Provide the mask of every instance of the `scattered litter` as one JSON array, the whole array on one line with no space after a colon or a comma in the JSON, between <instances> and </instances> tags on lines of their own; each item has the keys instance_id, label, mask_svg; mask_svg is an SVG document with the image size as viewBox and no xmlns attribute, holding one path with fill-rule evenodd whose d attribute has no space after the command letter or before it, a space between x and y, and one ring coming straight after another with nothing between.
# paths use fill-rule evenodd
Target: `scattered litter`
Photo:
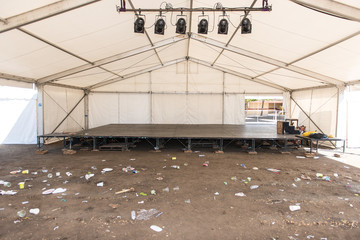
<instances>
[{"instance_id":1,"label":"scattered litter","mask_svg":"<svg viewBox=\"0 0 360 240\"><path fill-rule=\"evenodd\" d=\"M250 182L252 180L251 177L247 177L247 181Z\"/></svg>"},{"instance_id":2,"label":"scattered litter","mask_svg":"<svg viewBox=\"0 0 360 240\"><path fill-rule=\"evenodd\" d=\"M340 176L336 173L332 174L334 175L334 177L338 178Z\"/></svg>"},{"instance_id":3,"label":"scattered litter","mask_svg":"<svg viewBox=\"0 0 360 240\"><path fill-rule=\"evenodd\" d=\"M185 200L185 204L186 203L190 204L191 203L190 199L186 199L188 200Z\"/></svg>"},{"instance_id":4,"label":"scattered litter","mask_svg":"<svg viewBox=\"0 0 360 240\"><path fill-rule=\"evenodd\" d=\"M281 170L276 169L272 168L268 168L265 170L276 173L280 173Z\"/></svg>"},{"instance_id":5,"label":"scattered litter","mask_svg":"<svg viewBox=\"0 0 360 240\"><path fill-rule=\"evenodd\" d=\"M30 201L25 201L21 203L24 205L30 203L28 202Z\"/></svg>"},{"instance_id":6,"label":"scattered litter","mask_svg":"<svg viewBox=\"0 0 360 240\"><path fill-rule=\"evenodd\" d=\"M186 162L185 161L184 166L188 166L188 163Z\"/></svg>"},{"instance_id":7,"label":"scattered litter","mask_svg":"<svg viewBox=\"0 0 360 240\"><path fill-rule=\"evenodd\" d=\"M25 217L26 215L26 211L25 210L21 210L17 212L17 215L21 218Z\"/></svg>"},{"instance_id":8,"label":"scattered litter","mask_svg":"<svg viewBox=\"0 0 360 240\"><path fill-rule=\"evenodd\" d=\"M85 175L85 179L88 180L95 175L91 173L89 173Z\"/></svg>"},{"instance_id":9,"label":"scattered litter","mask_svg":"<svg viewBox=\"0 0 360 240\"><path fill-rule=\"evenodd\" d=\"M88 201L87 200L83 200L82 203L88 203Z\"/></svg>"},{"instance_id":10,"label":"scattered litter","mask_svg":"<svg viewBox=\"0 0 360 240\"><path fill-rule=\"evenodd\" d=\"M228 183L226 182L224 182L224 185L228 185Z\"/></svg>"},{"instance_id":11,"label":"scattered litter","mask_svg":"<svg viewBox=\"0 0 360 240\"><path fill-rule=\"evenodd\" d=\"M238 179L236 178L238 177L234 176L230 178L232 179L230 180L236 181Z\"/></svg>"},{"instance_id":12,"label":"scattered litter","mask_svg":"<svg viewBox=\"0 0 360 240\"><path fill-rule=\"evenodd\" d=\"M344 215L344 212L339 212L340 215Z\"/></svg>"},{"instance_id":13,"label":"scattered litter","mask_svg":"<svg viewBox=\"0 0 360 240\"><path fill-rule=\"evenodd\" d=\"M107 205L114 209L118 208L120 205L118 204L111 204Z\"/></svg>"},{"instance_id":14,"label":"scattered litter","mask_svg":"<svg viewBox=\"0 0 360 240\"><path fill-rule=\"evenodd\" d=\"M219 194L219 192L215 192L214 195L218 196Z\"/></svg>"},{"instance_id":15,"label":"scattered litter","mask_svg":"<svg viewBox=\"0 0 360 240\"><path fill-rule=\"evenodd\" d=\"M241 164L240 166L244 168L246 168L245 164Z\"/></svg>"},{"instance_id":16,"label":"scattered litter","mask_svg":"<svg viewBox=\"0 0 360 240\"><path fill-rule=\"evenodd\" d=\"M282 203L282 200L275 199L269 200L265 203L270 205L274 204L278 204Z\"/></svg>"},{"instance_id":17,"label":"scattered litter","mask_svg":"<svg viewBox=\"0 0 360 240\"><path fill-rule=\"evenodd\" d=\"M176 160L176 157L172 157L172 160Z\"/></svg>"},{"instance_id":18,"label":"scattered litter","mask_svg":"<svg viewBox=\"0 0 360 240\"><path fill-rule=\"evenodd\" d=\"M66 199L60 199L61 202L66 202Z\"/></svg>"},{"instance_id":19,"label":"scattered litter","mask_svg":"<svg viewBox=\"0 0 360 240\"><path fill-rule=\"evenodd\" d=\"M296 156L296 158L301 158L302 159L307 157L304 156Z\"/></svg>"},{"instance_id":20,"label":"scattered litter","mask_svg":"<svg viewBox=\"0 0 360 240\"><path fill-rule=\"evenodd\" d=\"M178 165L172 165L171 168L178 169L180 169L180 166Z\"/></svg>"},{"instance_id":21,"label":"scattered litter","mask_svg":"<svg viewBox=\"0 0 360 240\"><path fill-rule=\"evenodd\" d=\"M132 187L128 189L124 189L120 191L116 192L115 193L115 194L119 194L128 192L132 192L136 190Z\"/></svg>"},{"instance_id":22,"label":"scattered litter","mask_svg":"<svg viewBox=\"0 0 360 240\"><path fill-rule=\"evenodd\" d=\"M151 190L150 194L151 192L151 195L156 195L156 191L155 190Z\"/></svg>"},{"instance_id":23,"label":"scattered litter","mask_svg":"<svg viewBox=\"0 0 360 240\"><path fill-rule=\"evenodd\" d=\"M31 172L31 174L36 175L39 173L37 172Z\"/></svg>"},{"instance_id":24,"label":"scattered litter","mask_svg":"<svg viewBox=\"0 0 360 240\"><path fill-rule=\"evenodd\" d=\"M47 173L49 171L46 169L42 169L43 174L44 173Z\"/></svg>"},{"instance_id":25,"label":"scattered litter","mask_svg":"<svg viewBox=\"0 0 360 240\"><path fill-rule=\"evenodd\" d=\"M350 207L353 207L353 204L349 204Z\"/></svg>"},{"instance_id":26,"label":"scattered litter","mask_svg":"<svg viewBox=\"0 0 360 240\"><path fill-rule=\"evenodd\" d=\"M113 169L111 168L104 168L101 172L103 173L113 171Z\"/></svg>"},{"instance_id":27,"label":"scattered litter","mask_svg":"<svg viewBox=\"0 0 360 240\"><path fill-rule=\"evenodd\" d=\"M351 167L345 166L344 167L344 168L349 169Z\"/></svg>"},{"instance_id":28,"label":"scattered litter","mask_svg":"<svg viewBox=\"0 0 360 240\"><path fill-rule=\"evenodd\" d=\"M251 190L256 189L260 186L257 185L254 185L250 186L250 188Z\"/></svg>"},{"instance_id":29,"label":"scattered litter","mask_svg":"<svg viewBox=\"0 0 360 240\"><path fill-rule=\"evenodd\" d=\"M240 193L235 193L235 196L240 197L246 197L246 195L242 192L238 192Z\"/></svg>"},{"instance_id":30,"label":"scattered litter","mask_svg":"<svg viewBox=\"0 0 360 240\"><path fill-rule=\"evenodd\" d=\"M20 189L24 189L25 187L25 182L22 182L18 183Z\"/></svg>"},{"instance_id":31,"label":"scattered litter","mask_svg":"<svg viewBox=\"0 0 360 240\"><path fill-rule=\"evenodd\" d=\"M293 179L295 180L293 181L297 182L301 181L301 179L297 177Z\"/></svg>"},{"instance_id":32,"label":"scattered litter","mask_svg":"<svg viewBox=\"0 0 360 240\"><path fill-rule=\"evenodd\" d=\"M316 178L318 179L322 179L323 175L322 173L316 173Z\"/></svg>"},{"instance_id":33,"label":"scattered litter","mask_svg":"<svg viewBox=\"0 0 360 240\"><path fill-rule=\"evenodd\" d=\"M135 174L139 172L140 171L135 170L131 171Z\"/></svg>"},{"instance_id":34,"label":"scattered litter","mask_svg":"<svg viewBox=\"0 0 360 240\"><path fill-rule=\"evenodd\" d=\"M46 176L48 176L48 178L52 178L53 176L54 175L50 173Z\"/></svg>"},{"instance_id":35,"label":"scattered litter","mask_svg":"<svg viewBox=\"0 0 360 240\"><path fill-rule=\"evenodd\" d=\"M128 160L132 161L135 161L137 159L134 158L132 158Z\"/></svg>"},{"instance_id":36,"label":"scattered litter","mask_svg":"<svg viewBox=\"0 0 360 240\"><path fill-rule=\"evenodd\" d=\"M307 239L314 239L314 236L313 235L309 235L308 234Z\"/></svg>"},{"instance_id":37,"label":"scattered litter","mask_svg":"<svg viewBox=\"0 0 360 240\"><path fill-rule=\"evenodd\" d=\"M208 162L204 162L203 165L204 167L208 167L209 166L209 162L207 161Z\"/></svg>"},{"instance_id":38,"label":"scattered litter","mask_svg":"<svg viewBox=\"0 0 360 240\"><path fill-rule=\"evenodd\" d=\"M16 220L15 219L14 224L20 223L22 221L18 220Z\"/></svg>"},{"instance_id":39,"label":"scattered litter","mask_svg":"<svg viewBox=\"0 0 360 240\"><path fill-rule=\"evenodd\" d=\"M140 195L143 196L147 196L147 194L143 192L140 192Z\"/></svg>"},{"instance_id":40,"label":"scattered litter","mask_svg":"<svg viewBox=\"0 0 360 240\"><path fill-rule=\"evenodd\" d=\"M4 211L6 209L4 208L0 208L0 211Z\"/></svg>"},{"instance_id":41,"label":"scattered litter","mask_svg":"<svg viewBox=\"0 0 360 240\"><path fill-rule=\"evenodd\" d=\"M342 156L340 154L336 154L335 152L334 157L340 158Z\"/></svg>"},{"instance_id":42,"label":"scattered litter","mask_svg":"<svg viewBox=\"0 0 360 240\"><path fill-rule=\"evenodd\" d=\"M56 194L65 192L67 189L65 188L59 188L55 189L52 193L52 194Z\"/></svg>"},{"instance_id":43,"label":"scattered litter","mask_svg":"<svg viewBox=\"0 0 360 240\"><path fill-rule=\"evenodd\" d=\"M21 170L13 170L15 171L11 171L10 174L14 174L13 175L21 172Z\"/></svg>"},{"instance_id":44,"label":"scattered litter","mask_svg":"<svg viewBox=\"0 0 360 240\"><path fill-rule=\"evenodd\" d=\"M54 229L54 231L58 229L59 227L60 226L55 226L57 227L54 227L53 231Z\"/></svg>"},{"instance_id":45,"label":"scattered litter","mask_svg":"<svg viewBox=\"0 0 360 240\"><path fill-rule=\"evenodd\" d=\"M315 159L319 159L321 157L317 156L312 157Z\"/></svg>"},{"instance_id":46,"label":"scattered litter","mask_svg":"<svg viewBox=\"0 0 360 240\"><path fill-rule=\"evenodd\" d=\"M60 172L56 172L56 176L58 177L62 174Z\"/></svg>"},{"instance_id":47,"label":"scattered litter","mask_svg":"<svg viewBox=\"0 0 360 240\"><path fill-rule=\"evenodd\" d=\"M11 183L9 182L5 182L0 180L0 184L3 184L5 188L6 187L11 187Z\"/></svg>"},{"instance_id":48,"label":"scattered litter","mask_svg":"<svg viewBox=\"0 0 360 240\"><path fill-rule=\"evenodd\" d=\"M104 186L104 182L100 182L98 183L97 184L98 187L103 187Z\"/></svg>"},{"instance_id":49,"label":"scattered litter","mask_svg":"<svg viewBox=\"0 0 360 240\"><path fill-rule=\"evenodd\" d=\"M296 187L298 186L294 183L292 183L293 188L294 187Z\"/></svg>"},{"instance_id":50,"label":"scattered litter","mask_svg":"<svg viewBox=\"0 0 360 240\"><path fill-rule=\"evenodd\" d=\"M136 219L136 212L135 211L131 211L131 219L134 220Z\"/></svg>"},{"instance_id":51,"label":"scattered litter","mask_svg":"<svg viewBox=\"0 0 360 240\"><path fill-rule=\"evenodd\" d=\"M163 179L163 177L157 177L156 179L160 181L164 180Z\"/></svg>"},{"instance_id":52,"label":"scattered litter","mask_svg":"<svg viewBox=\"0 0 360 240\"><path fill-rule=\"evenodd\" d=\"M198 156L200 157L204 157L206 156L202 154L200 155Z\"/></svg>"},{"instance_id":53,"label":"scattered litter","mask_svg":"<svg viewBox=\"0 0 360 240\"><path fill-rule=\"evenodd\" d=\"M140 209L140 210L136 212L136 220L146 220L144 221L151 219L151 218L156 216L161 212L155 209L150 209L148 210L144 209Z\"/></svg>"},{"instance_id":54,"label":"scattered litter","mask_svg":"<svg viewBox=\"0 0 360 240\"><path fill-rule=\"evenodd\" d=\"M323 175L322 180L328 181L331 181L330 177L328 176L324 176Z\"/></svg>"},{"instance_id":55,"label":"scattered litter","mask_svg":"<svg viewBox=\"0 0 360 240\"><path fill-rule=\"evenodd\" d=\"M138 204L144 204L144 201L139 201Z\"/></svg>"},{"instance_id":56,"label":"scattered litter","mask_svg":"<svg viewBox=\"0 0 360 240\"><path fill-rule=\"evenodd\" d=\"M173 191L178 191L180 189L179 186L177 186L173 188Z\"/></svg>"},{"instance_id":57,"label":"scattered litter","mask_svg":"<svg viewBox=\"0 0 360 240\"><path fill-rule=\"evenodd\" d=\"M22 174L28 174L29 172L29 170L24 170L23 169Z\"/></svg>"},{"instance_id":58,"label":"scattered litter","mask_svg":"<svg viewBox=\"0 0 360 240\"><path fill-rule=\"evenodd\" d=\"M33 208L35 209L31 209L30 208L29 213L36 215L38 215L40 211L40 209L38 208Z\"/></svg>"},{"instance_id":59,"label":"scattered litter","mask_svg":"<svg viewBox=\"0 0 360 240\"><path fill-rule=\"evenodd\" d=\"M301 179L306 180L311 180L311 178L310 177L303 174L301 175Z\"/></svg>"},{"instance_id":60,"label":"scattered litter","mask_svg":"<svg viewBox=\"0 0 360 240\"><path fill-rule=\"evenodd\" d=\"M167 188L162 189L163 192L169 192L169 187L165 187Z\"/></svg>"},{"instance_id":61,"label":"scattered litter","mask_svg":"<svg viewBox=\"0 0 360 240\"><path fill-rule=\"evenodd\" d=\"M161 232L163 229L160 227L155 225L151 225L150 228L155 231L157 232Z\"/></svg>"},{"instance_id":62,"label":"scattered litter","mask_svg":"<svg viewBox=\"0 0 360 240\"><path fill-rule=\"evenodd\" d=\"M289 207L290 211L297 211L301 209L301 207L297 205L290 205Z\"/></svg>"},{"instance_id":63,"label":"scattered litter","mask_svg":"<svg viewBox=\"0 0 360 240\"><path fill-rule=\"evenodd\" d=\"M259 170L259 168L255 167L253 167L253 170Z\"/></svg>"}]
</instances>

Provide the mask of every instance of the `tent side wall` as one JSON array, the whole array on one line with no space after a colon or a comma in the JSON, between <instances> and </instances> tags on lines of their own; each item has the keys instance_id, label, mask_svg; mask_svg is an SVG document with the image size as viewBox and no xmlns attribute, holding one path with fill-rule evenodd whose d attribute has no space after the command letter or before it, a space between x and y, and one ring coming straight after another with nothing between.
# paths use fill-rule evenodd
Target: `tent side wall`
<instances>
[{"instance_id":1,"label":"tent side wall","mask_svg":"<svg viewBox=\"0 0 360 240\"><path fill-rule=\"evenodd\" d=\"M303 125L306 126L306 131L316 131L320 132L322 131L326 134L330 135L337 136L337 124L338 94L338 89L334 87L334 88L315 89L300 91L296 91L292 93L291 110L291 118L295 118L299 119L299 125Z\"/></svg>"},{"instance_id":2,"label":"tent side wall","mask_svg":"<svg viewBox=\"0 0 360 240\"><path fill-rule=\"evenodd\" d=\"M279 90L268 87L198 64L190 62L183 62L154 71L147 73L109 85L101 87L90 93L89 98L89 116L90 128L113 123L190 124L245 124L245 93L264 94L274 93L277 94L282 94Z\"/></svg>"},{"instance_id":3,"label":"tent side wall","mask_svg":"<svg viewBox=\"0 0 360 240\"><path fill-rule=\"evenodd\" d=\"M43 89L43 95L44 103L43 101L44 117L44 133L46 134L54 132L72 132L79 131L83 129L85 124L84 115L84 92L81 90L79 90L68 88L51 86L46 84Z\"/></svg>"}]
</instances>

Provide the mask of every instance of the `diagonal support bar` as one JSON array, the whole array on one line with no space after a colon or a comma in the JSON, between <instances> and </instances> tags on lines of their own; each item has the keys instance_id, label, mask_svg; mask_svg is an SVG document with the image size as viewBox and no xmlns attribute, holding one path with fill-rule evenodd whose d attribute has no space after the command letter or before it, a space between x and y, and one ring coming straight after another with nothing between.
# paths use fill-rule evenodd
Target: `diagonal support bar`
<instances>
[{"instance_id":1,"label":"diagonal support bar","mask_svg":"<svg viewBox=\"0 0 360 240\"><path fill-rule=\"evenodd\" d=\"M0 24L0 33L8 31L19 27L39 21L56 15L76 9L99 1L101 0L62 0L30 11L5 19L6 23L4 24Z\"/></svg>"},{"instance_id":2,"label":"diagonal support bar","mask_svg":"<svg viewBox=\"0 0 360 240\"><path fill-rule=\"evenodd\" d=\"M258 79L252 77L245 74L240 73L235 71L214 65L211 64L211 63L203 61L198 59L192 58L189 59L189 60L195 63L202 64L200 65L206 66L210 68L218 70L223 72L226 73L248 80L270 87L283 91L290 91L290 90L282 86L272 83L268 82Z\"/></svg>"},{"instance_id":3,"label":"diagonal support bar","mask_svg":"<svg viewBox=\"0 0 360 240\"><path fill-rule=\"evenodd\" d=\"M68 117L76 108L85 97L87 95L86 92L83 96L70 111L64 118L55 128L51 133L51 134L55 132Z\"/></svg>"},{"instance_id":4,"label":"diagonal support bar","mask_svg":"<svg viewBox=\"0 0 360 240\"><path fill-rule=\"evenodd\" d=\"M335 85L344 85L344 82L340 81L340 80L329 77L306 69L295 66L289 64L269 57L262 55L240 48L230 45L227 46L223 43L213 39L204 37L194 33L192 33L191 38L200 42L208 44L228 51L247 57L263 62L282 68L307 76L311 77L330 84Z\"/></svg>"},{"instance_id":5,"label":"diagonal support bar","mask_svg":"<svg viewBox=\"0 0 360 240\"><path fill-rule=\"evenodd\" d=\"M156 43L151 46L146 46L142 47L122 53L96 61L92 63L90 63L77 67L58 73L39 79L38 79L37 83L43 84L43 83L55 81L55 80L71 75L87 70L120 60L140 54L150 51L154 49L169 45L177 42L182 41L188 37L184 36L177 36L172 38L171 38L160 41Z\"/></svg>"},{"instance_id":6,"label":"diagonal support bar","mask_svg":"<svg viewBox=\"0 0 360 240\"><path fill-rule=\"evenodd\" d=\"M182 59L178 59L161 64L145 69L137 72L128 74L121 77L114 78L107 81L96 84L88 87L89 90L93 90L93 89L105 86L116 82L125 80L129 78L135 77L142 74L153 71L159 69L176 64L182 62L186 60L186 58L180 58Z\"/></svg>"}]
</instances>

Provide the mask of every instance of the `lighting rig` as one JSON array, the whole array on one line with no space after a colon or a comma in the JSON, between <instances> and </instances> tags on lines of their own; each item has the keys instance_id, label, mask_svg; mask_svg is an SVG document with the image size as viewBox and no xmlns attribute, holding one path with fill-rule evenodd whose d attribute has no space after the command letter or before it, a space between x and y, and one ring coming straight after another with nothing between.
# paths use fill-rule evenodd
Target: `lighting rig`
<instances>
[{"instance_id":1,"label":"lighting rig","mask_svg":"<svg viewBox=\"0 0 360 240\"><path fill-rule=\"evenodd\" d=\"M240 25L242 34L248 34L252 32L252 24L249 18L249 13L255 11L267 12L272 11L272 6L268 4L268 0L263 0L261 8L253 8L255 1L251 7L231 7L233 8L223 7L221 3L216 3L213 8L207 8L203 7L199 8L173 8L172 3L163 2L158 9L126 9L126 0L120 0L120 5L115 7L119 13L124 12L134 12L135 16L134 25L134 33L145 33L145 28L146 16L141 13L148 12L157 12L160 14L155 16L154 33L157 34L164 35L167 26L166 21L166 16L162 13L171 13L170 23L176 27L176 33L181 34L186 34L187 22L187 15L184 15L185 12L193 13L194 12L198 12L203 13L198 16L198 34L206 34L213 31L215 29L209 30L209 15L204 14L207 13L214 12L214 22L215 20L215 12L220 12L223 14L219 16L218 25L218 34L222 34L227 35L229 27L229 21L236 29L236 27L230 20L230 16L225 13L232 12L244 12L244 15L242 15ZM179 12L180 14L176 16L176 24L172 24L172 17L174 12Z\"/></svg>"}]
</instances>

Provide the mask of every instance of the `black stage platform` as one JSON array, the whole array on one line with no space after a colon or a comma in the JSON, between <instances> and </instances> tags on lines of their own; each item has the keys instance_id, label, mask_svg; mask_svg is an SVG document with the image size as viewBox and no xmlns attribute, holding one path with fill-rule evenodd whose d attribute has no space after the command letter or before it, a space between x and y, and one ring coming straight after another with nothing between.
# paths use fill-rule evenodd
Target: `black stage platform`
<instances>
[{"instance_id":1,"label":"black stage platform","mask_svg":"<svg viewBox=\"0 0 360 240\"><path fill-rule=\"evenodd\" d=\"M285 134L276 134L276 125L232 125L210 124L197 125L175 124L110 124L90 129L73 133L60 133L46 134L38 136L38 147L41 148L41 139L54 138L61 138L68 141L68 146L71 150L73 140L78 139L92 139L93 150L102 146L108 144L109 140L121 142L125 149L126 149L137 140L144 139L153 146L155 150L159 150L165 144L172 139L177 139L189 152L193 146L199 145L199 140L208 140L217 143L220 152L224 150L224 141L230 143L236 141L250 142L250 150L254 152L256 147L256 142L270 141L274 146L277 145L286 151L288 141L299 140L295 135ZM180 140L186 140L185 144ZM280 146L279 142L283 143ZM202 144L206 143L202 141Z\"/></svg>"}]
</instances>

